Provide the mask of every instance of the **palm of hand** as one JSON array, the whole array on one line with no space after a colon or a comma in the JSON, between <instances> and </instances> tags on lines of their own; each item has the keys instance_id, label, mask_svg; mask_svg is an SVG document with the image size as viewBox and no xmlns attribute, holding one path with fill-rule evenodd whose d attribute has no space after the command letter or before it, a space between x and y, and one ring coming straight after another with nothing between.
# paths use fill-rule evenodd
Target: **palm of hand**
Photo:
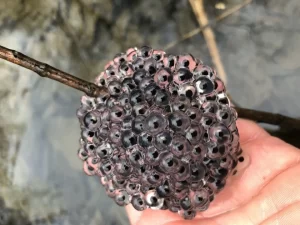
<instances>
[{"instance_id":1,"label":"palm of hand","mask_svg":"<svg viewBox=\"0 0 300 225\"><path fill-rule=\"evenodd\" d=\"M240 165L239 172L233 177L231 177L228 183L222 192L218 194L207 211L198 214L194 220L183 220L178 215L168 211L161 211L147 210L143 212L137 212L130 206L126 207L132 224L135 225L235 225L264 225L283 224L292 225L300 224L300 151L296 148L276 138L272 137L254 123L239 119L238 124L240 135L240 141L246 158L245 162Z\"/></svg>"}]
</instances>

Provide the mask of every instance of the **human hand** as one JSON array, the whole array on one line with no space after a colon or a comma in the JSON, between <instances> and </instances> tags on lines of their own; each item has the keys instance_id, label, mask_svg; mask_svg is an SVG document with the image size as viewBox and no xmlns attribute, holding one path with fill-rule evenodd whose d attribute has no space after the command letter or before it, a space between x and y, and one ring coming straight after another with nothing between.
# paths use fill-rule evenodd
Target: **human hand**
<instances>
[{"instance_id":1,"label":"human hand","mask_svg":"<svg viewBox=\"0 0 300 225\"><path fill-rule=\"evenodd\" d=\"M161 210L157 211L149 209L142 212L137 211L130 205L126 208L132 225L237 225L279 225L283 224L288 225L300 225L300 150L288 144L277 138L271 136L264 130L254 123L246 120L238 119L237 124L240 135L240 142L243 150L244 162L237 165L238 173L228 179L227 185L216 197L207 211L200 213L192 220L185 220L175 213Z\"/></svg>"}]
</instances>

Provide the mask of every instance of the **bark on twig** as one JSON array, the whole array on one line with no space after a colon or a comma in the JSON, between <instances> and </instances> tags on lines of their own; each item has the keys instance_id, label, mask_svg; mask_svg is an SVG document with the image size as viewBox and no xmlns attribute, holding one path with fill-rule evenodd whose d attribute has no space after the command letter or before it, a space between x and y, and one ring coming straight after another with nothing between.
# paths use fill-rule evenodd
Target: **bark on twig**
<instances>
[{"instance_id":1,"label":"bark on twig","mask_svg":"<svg viewBox=\"0 0 300 225\"><path fill-rule=\"evenodd\" d=\"M85 93L89 96L95 97L106 94L107 90L98 86L94 84L81 79L46 64L38 61L27 56L19 52L0 46L0 58L21 66L30 70L36 73L42 77L44 77L55 80L66 85L81 91Z\"/></svg>"}]
</instances>

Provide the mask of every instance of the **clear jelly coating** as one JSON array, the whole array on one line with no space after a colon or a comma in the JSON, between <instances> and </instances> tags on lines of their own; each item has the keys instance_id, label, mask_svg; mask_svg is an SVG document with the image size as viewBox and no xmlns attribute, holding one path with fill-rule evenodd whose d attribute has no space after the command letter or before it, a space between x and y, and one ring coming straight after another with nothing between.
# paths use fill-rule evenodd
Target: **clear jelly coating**
<instances>
[{"instance_id":1,"label":"clear jelly coating","mask_svg":"<svg viewBox=\"0 0 300 225\"><path fill-rule=\"evenodd\" d=\"M95 80L95 84L107 88L107 94L96 98L85 96L81 97L81 106L77 112L81 130L80 148L77 152L78 156L84 163L84 171L91 176L98 176L108 195L120 206L131 204L137 211L142 211L148 208L166 210L177 213L185 219L193 219L198 212L207 210L216 195L225 187L227 179L236 167L241 150L239 143L239 135L236 125L237 113L231 106L226 94L224 84L215 71L200 60L195 58L190 54L174 55L146 46L139 48L130 48L124 53L119 53L106 65L104 70Z\"/></svg>"}]
</instances>

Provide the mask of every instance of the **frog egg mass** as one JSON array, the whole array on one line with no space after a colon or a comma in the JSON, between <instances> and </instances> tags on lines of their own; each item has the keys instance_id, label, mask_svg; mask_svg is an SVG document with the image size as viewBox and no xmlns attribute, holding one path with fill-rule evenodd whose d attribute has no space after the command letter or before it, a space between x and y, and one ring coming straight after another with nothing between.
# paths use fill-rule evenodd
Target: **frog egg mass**
<instances>
[{"instance_id":1,"label":"frog egg mass","mask_svg":"<svg viewBox=\"0 0 300 225\"><path fill-rule=\"evenodd\" d=\"M156 50L146 46L139 48L130 48L124 53L117 54L114 59L107 64L104 71L95 79L95 85L107 88L107 94L102 96L94 97L83 96L77 114L81 128L80 148L77 155L83 160L85 174L98 176L107 193L118 205L123 206L130 204L137 210L141 211L149 208L153 209L168 210L179 214L186 219L193 219L198 212L208 209L216 194L225 187L227 178L232 174L238 162L238 157L241 153L238 131L236 125L237 113L230 105L230 101L226 94L224 84L215 71L201 61L190 54L176 55L168 54L161 50Z\"/></svg>"}]
</instances>

